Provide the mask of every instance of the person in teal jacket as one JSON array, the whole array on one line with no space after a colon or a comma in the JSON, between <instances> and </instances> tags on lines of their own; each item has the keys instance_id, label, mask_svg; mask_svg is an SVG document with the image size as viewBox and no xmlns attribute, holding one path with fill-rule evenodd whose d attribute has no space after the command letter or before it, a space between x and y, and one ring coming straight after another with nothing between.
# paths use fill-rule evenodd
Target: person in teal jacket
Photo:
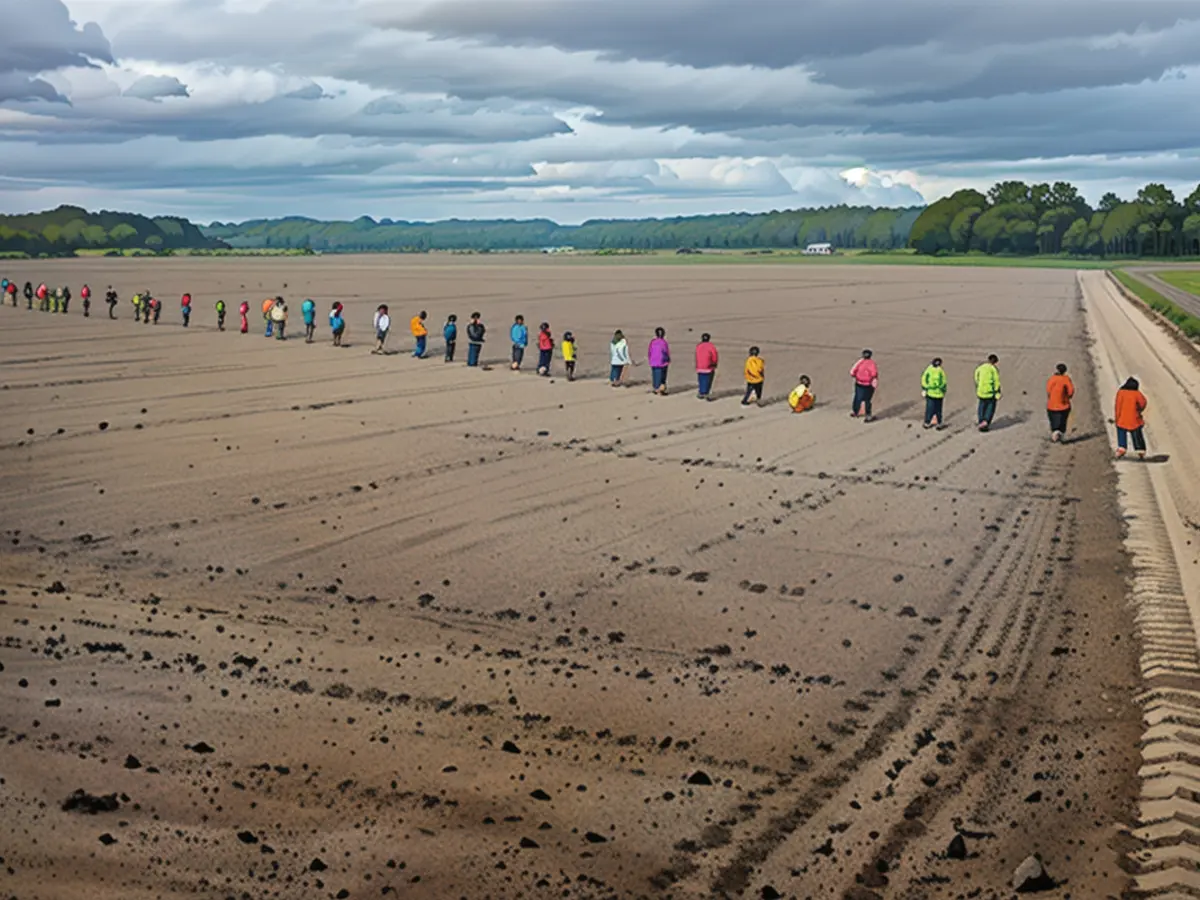
<instances>
[{"instance_id":1,"label":"person in teal jacket","mask_svg":"<svg viewBox=\"0 0 1200 900\"><path fill-rule=\"evenodd\" d=\"M305 326L306 343L313 343L315 331L315 302L310 298L303 300L301 308L302 315Z\"/></svg>"},{"instance_id":2,"label":"person in teal jacket","mask_svg":"<svg viewBox=\"0 0 1200 900\"><path fill-rule=\"evenodd\" d=\"M942 365L942 358L934 358L923 374L921 380L922 395L925 399L925 410L923 427L927 429L934 427L941 428L944 422L943 407L947 389L947 377Z\"/></svg>"},{"instance_id":3,"label":"person in teal jacket","mask_svg":"<svg viewBox=\"0 0 1200 900\"><path fill-rule=\"evenodd\" d=\"M990 354L985 362L976 369L974 376L978 401L978 429L985 432L990 428L996 412L998 402L1001 398L1001 385L1000 376L997 366L999 359L995 354Z\"/></svg>"}]
</instances>

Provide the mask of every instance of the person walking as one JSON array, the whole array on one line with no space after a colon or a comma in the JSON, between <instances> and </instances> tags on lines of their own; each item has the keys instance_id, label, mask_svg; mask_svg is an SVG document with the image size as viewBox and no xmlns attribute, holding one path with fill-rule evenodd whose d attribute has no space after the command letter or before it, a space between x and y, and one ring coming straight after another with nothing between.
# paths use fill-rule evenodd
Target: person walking
<instances>
[{"instance_id":1,"label":"person walking","mask_svg":"<svg viewBox=\"0 0 1200 900\"><path fill-rule=\"evenodd\" d=\"M222 299L218 299L215 303L215 309L217 317L218 330L222 332L225 330L225 320L227 307L226 302Z\"/></svg>"},{"instance_id":2,"label":"person walking","mask_svg":"<svg viewBox=\"0 0 1200 900\"><path fill-rule=\"evenodd\" d=\"M45 312L49 311L49 301L50 293L46 284L42 281L39 285L36 291L36 295L39 302L39 311Z\"/></svg>"},{"instance_id":3,"label":"person walking","mask_svg":"<svg viewBox=\"0 0 1200 900\"><path fill-rule=\"evenodd\" d=\"M24 286L23 290L23 294L27 302L27 310L33 310L33 300L35 295L33 286L31 282L27 281Z\"/></svg>"},{"instance_id":4,"label":"person walking","mask_svg":"<svg viewBox=\"0 0 1200 900\"><path fill-rule=\"evenodd\" d=\"M443 328L443 335L445 346L444 363L452 363L454 360L457 338L457 316L454 314L450 314Z\"/></svg>"},{"instance_id":5,"label":"person walking","mask_svg":"<svg viewBox=\"0 0 1200 900\"><path fill-rule=\"evenodd\" d=\"M63 289L61 288L55 288L52 293L52 301L51 312L55 314L59 313L61 310L63 294Z\"/></svg>"},{"instance_id":6,"label":"person walking","mask_svg":"<svg viewBox=\"0 0 1200 900\"><path fill-rule=\"evenodd\" d=\"M108 306L108 314L110 319L116 320L115 309L119 299L118 294L110 284L107 289L105 299Z\"/></svg>"},{"instance_id":7,"label":"person walking","mask_svg":"<svg viewBox=\"0 0 1200 900\"><path fill-rule=\"evenodd\" d=\"M339 302L335 301L332 305L329 315L329 320L332 336L333 347L341 347L343 336L346 326L344 315L344 306Z\"/></svg>"},{"instance_id":8,"label":"person walking","mask_svg":"<svg viewBox=\"0 0 1200 900\"><path fill-rule=\"evenodd\" d=\"M577 345L572 332L564 331L561 348L567 380L572 383L575 379L575 375L577 352Z\"/></svg>"},{"instance_id":9,"label":"person walking","mask_svg":"<svg viewBox=\"0 0 1200 900\"><path fill-rule=\"evenodd\" d=\"M975 371L974 375L978 404L978 431L985 432L990 428L997 409L998 402L1001 398L1001 381L997 365L1000 359L992 353Z\"/></svg>"},{"instance_id":10,"label":"person walking","mask_svg":"<svg viewBox=\"0 0 1200 900\"><path fill-rule=\"evenodd\" d=\"M944 423L944 401L947 391L947 377L943 367L943 362L941 358L934 358L922 374L921 382L922 396L925 400L925 406L923 428L941 428Z\"/></svg>"},{"instance_id":11,"label":"person walking","mask_svg":"<svg viewBox=\"0 0 1200 900\"><path fill-rule=\"evenodd\" d=\"M751 395L755 397L755 404L761 404L765 378L765 363L760 354L760 347L755 346L750 348L744 368L744 374L746 385L745 391L742 401L742 406L749 406Z\"/></svg>"},{"instance_id":12,"label":"person walking","mask_svg":"<svg viewBox=\"0 0 1200 900\"><path fill-rule=\"evenodd\" d=\"M510 329L510 338L512 346L510 368L514 371L518 371L523 360L525 349L528 343L528 331L525 325L523 316L517 315Z\"/></svg>"},{"instance_id":13,"label":"person walking","mask_svg":"<svg viewBox=\"0 0 1200 900\"><path fill-rule=\"evenodd\" d=\"M811 381L809 376L801 374L797 386L789 393L788 402L793 413L800 413L810 410L815 404L816 398L811 389Z\"/></svg>"},{"instance_id":14,"label":"person walking","mask_svg":"<svg viewBox=\"0 0 1200 900\"><path fill-rule=\"evenodd\" d=\"M539 356L537 374L547 378L550 374L554 344L549 324L544 322L539 325L538 342Z\"/></svg>"},{"instance_id":15,"label":"person walking","mask_svg":"<svg viewBox=\"0 0 1200 900\"><path fill-rule=\"evenodd\" d=\"M192 299L190 293L184 293L181 298L181 306L182 324L184 328L188 328L192 309Z\"/></svg>"},{"instance_id":16,"label":"person walking","mask_svg":"<svg viewBox=\"0 0 1200 900\"><path fill-rule=\"evenodd\" d=\"M854 392L850 417L858 418L861 410L865 422L870 422L874 420L872 408L873 398L879 384L879 372L877 364L873 359L873 351L865 348L860 357L849 371L854 383Z\"/></svg>"},{"instance_id":17,"label":"person walking","mask_svg":"<svg viewBox=\"0 0 1200 900\"><path fill-rule=\"evenodd\" d=\"M719 361L719 355L716 347L711 341L711 334L703 333L700 341L696 347L695 354L698 389L698 398L702 400L709 400Z\"/></svg>"},{"instance_id":18,"label":"person walking","mask_svg":"<svg viewBox=\"0 0 1200 900\"><path fill-rule=\"evenodd\" d=\"M239 306L240 326L240 333L244 334L248 334L248 316L250 309L249 303L247 300L243 300Z\"/></svg>"},{"instance_id":19,"label":"person walking","mask_svg":"<svg viewBox=\"0 0 1200 900\"><path fill-rule=\"evenodd\" d=\"M410 321L410 330L414 338L414 348L413 357L419 359L423 359L426 352L427 338L428 332L425 322L428 313L424 310L421 310L418 315L414 316Z\"/></svg>"},{"instance_id":20,"label":"person walking","mask_svg":"<svg viewBox=\"0 0 1200 900\"><path fill-rule=\"evenodd\" d=\"M153 312L153 322L157 325L160 319L162 308L162 302L157 298L151 296L151 308Z\"/></svg>"},{"instance_id":21,"label":"person walking","mask_svg":"<svg viewBox=\"0 0 1200 900\"><path fill-rule=\"evenodd\" d=\"M1146 456L1146 443L1144 433L1144 413L1148 404L1147 398L1140 390L1140 384L1136 378L1130 377L1117 392L1115 401L1114 418L1117 431L1117 459L1127 455L1128 445L1132 440L1133 447L1139 458L1143 460Z\"/></svg>"},{"instance_id":22,"label":"person walking","mask_svg":"<svg viewBox=\"0 0 1200 900\"><path fill-rule=\"evenodd\" d=\"M663 396L667 395L667 383L670 360L670 351L669 344L665 337L665 329L658 326L655 330L655 336L651 341L648 348L648 362L651 369L652 381L652 393Z\"/></svg>"},{"instance_id":23,"label":"person walking","mask_svg":"<svg viewBox=\"0 0 1200 900\"><path fill-rule=\"evenodd\" d=\"M82 286L80 295L82 300L83 314L85 318L90 316L90 303L91 293L90 286L86 283Z\"/></svg>"},{"instance_id":24,"label":"person walking","mask_svg":"<svg viewBox=\"0 0 1200 900\"><path fill-rule=\"evenodd\" d=\"M315 302L310 298L306 298L303 302L301 307L302 315L305 327L305 342L309 344L314 343L315 331Z\"/></svg>"},{"instance_id":25,"label":"person walking","mask_svg":"<svg viewBox=\"0 0 1200 900\"><path fill-rule=\"evenodd\" d=\"M281 341L286 339L285 332L288 313L288 308L282 297L277 297L275 305L271 308L270 317L275 327L275 336L276 340Z\"/></svg>"},{"instance_id":26,"label":"person walking","mask_svg":"<svg viewBox=\"0 0 1200 900\"><path fill-rule=\"evenodd\" d=\"M1062 442L1066 433L1075 389L1072 381L1067 372L1067 364L1059 363L1056 367L1056 372L1048 379L1046 387L1047 395L1047 412L1052 442Z\"/></svg>"},{"instance_id":27,"label":"person walking","mask_svg":"<svg viewBox=\"0 0 1200 900\"><path fill-rule=\"evenodd\" d=\"M64 286L58 294L61 304L59 311L63 314L67 314L68 312L70 300L72 299L72 293L69 286Z\"/></svg>"},{"instance_id":28,"label":"person walking","mask_svg":"<svg viewBox=\"0 0 1200 900\"><path fill-rule=\"evenodd\" d=\"M382 355L384 352L384 347L390 328L390 318L387 305L380 305L377 309L374 318L374 325L376 336L376 345L372 352L373 354Z\"/></svg>"},{"instance_id":29,"label":"person walking","mask_svg":"<svg viewBox=\"0 0 1200 900\"><path fill-rule=\"evenodd\" d=\"M615 388L623 385L623 378L625 370L631 363L627 342L621 330L615 331L610 344L610 386Z\"/></svg>"},{"instance_id":30,"label":"person walking","mask_svg":"<svg viewBox=\"0 0 1200 900\"><path fill-rule=\"evenodd\" d=\"M482 347L486 339L486 326L481 322L481 313L473 312L467 327L468 349L467 365L471 367L478 367Z\"/></svg>"},{"instance_id":31,"label":"person walking","mask_svg":"<svg viewBox=\"0 0 1200 900\"><path fill-rule=\"evenodd\" d=\"M279 298L267 298L262 301L261 308L263 317L265 324L265 329L264 336L268 338L273 337L274 325L270 314Z\"/></svg>"},{"instance_id":32,"label":"person walking","mask_svg":"<svg viewBox=\"0 0 1200 900\"><path fill-rule=\"evenodd\" d=\"M7 297L14 309L18 307L18 290L15 282L10 281L6 287Z\"/></svg>"}]
</instances>

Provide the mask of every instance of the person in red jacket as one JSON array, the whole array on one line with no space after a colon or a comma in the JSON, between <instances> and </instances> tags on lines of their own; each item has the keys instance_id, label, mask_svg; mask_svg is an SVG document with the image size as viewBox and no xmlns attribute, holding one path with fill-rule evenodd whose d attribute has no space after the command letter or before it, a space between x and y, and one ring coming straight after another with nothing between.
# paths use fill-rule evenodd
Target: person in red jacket
<instances>
[{"instance_id":1,"label":"person in red jacket","mask_svg":"<svg viewBox=\"0 0 1200 900\"><path fill-rule=\"evenodd\" d=\"M91 293L89 285L85 283L82 287L80 292L82 300L83 312L84 317L90 317L90 301Z\"/></svg>"},{"instance_id":2,"label":"person in red jacket","mask_svg":"<svg viewBox=\"0 0 1200 900\"><path fill-rule=\"evenodd\" d=\"M181 305L182 325L186 328L189 326L190 316L192 309L192 299L190 293L184 293L181 298Z\"/></svg>"},{"instance_id":3,"label":"person in red jacket","mask_svg":"<svg viewBox=\"0 0 1200 900\"><path fill-rule=\"evenodd\" d=\"M250 307L248 301L243 300L239 306L240 324L240 332L245 335L248 331L248 315Z\"/></svg>"},{"instance_id":4,"label":"person in red jacket","mask_svg":"<svg viewBox=\"0 0 1200 900\"><path fill-rule=\"evenodd\" d=\"M554 344L549 324L543 321L539 328L538 340L539 358L537 372L539 376L549 377L553 354Z\"/></svg>"},{"instance_id":5,"label":"person in red jacket","mask_svg":"<svg viewBox=\"0 0 1200 900\"><path fill-rule=\"evenodd\" d=\"M702 400L709 400L719 360L718 351L711 341L711 334L703 333L695 351L696 367L698 383L698 398Z\"/></svg>"},{"instance_id":6,"label":"person in red jacket","mask_svg":"<svg viewBox=\"0 0 1200 900\"><path fill-rule=\"evenodd\" d=\"M1115 455L1120 458L1125 456L1130 439L1139 458L1145 459L1146 453L1146 444L1144 434L1144 412L1148 404L1137 379L1131 376L1117 392L1115 401L1114 418L1117 431L1118 448Z\"/></svg>"}]
</instances>

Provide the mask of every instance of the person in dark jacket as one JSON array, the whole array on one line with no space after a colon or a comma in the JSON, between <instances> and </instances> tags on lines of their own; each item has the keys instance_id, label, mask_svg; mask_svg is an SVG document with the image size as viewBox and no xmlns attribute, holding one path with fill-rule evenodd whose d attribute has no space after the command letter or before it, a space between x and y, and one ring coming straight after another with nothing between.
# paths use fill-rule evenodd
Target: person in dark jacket
<instances>
[{"instance_id":1,"label":"person in dark jacket","mask_svg":"<svg viewBox=\"0 0 1200 900\"><path fill-rule=\"evenodd\" d=\"M457 336L457 316L451 313L448 317L443 329L443 334L445 346L444 362L449 363L453 362L456 348Z\"/></svg>"},{"instance_id":2,"label":"person in dark jacket","mask_svg":"<svg viewBox=\"0 0 1200 900\"><path fill-rule=\"evenodd\" d=\"M478 366L482 346L485 341L486 327L481 321L481 314L476 312L471 314L471 320L467 327L467 334L469 343L467 365L472 367Z\"/></svg>"}]
</instances>

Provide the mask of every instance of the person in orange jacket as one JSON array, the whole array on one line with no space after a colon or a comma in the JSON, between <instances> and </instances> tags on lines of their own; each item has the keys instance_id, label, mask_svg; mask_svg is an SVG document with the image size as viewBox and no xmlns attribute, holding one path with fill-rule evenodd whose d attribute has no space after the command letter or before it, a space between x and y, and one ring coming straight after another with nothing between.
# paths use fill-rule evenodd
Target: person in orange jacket
<instances>
[{"instance_id":1,"label":"person in orange jacket","mask_svg":"<svg viewBox=\"0 0 1200 900\"><path fill-rule=\"evenodd\" d=\"M424 321L427 317L427 312L422 310L419 314L413 317L410 322L410 329L415 341L414 357L420 359L425 357L428 331Z\"/></svg>"},{"instance_id":2,"label":"person in orange jacket","mask_svg":"<svg viewBox=\"0 0 1200 900\"><path fill-rule=\"evenodd\" d=\"M1136 378L1130 377L1116 393L1114 416L1117 433L1118 448L1115 455L1119 458L1126 456L1128 443L1132 439L1133 446L1139 458L1145 459L1146 453L1146 444L1144 434L1144 412L1148 404L1146 397L1140 390L1140 385Z\"/></svg>"},{"instance_id":3,"label":"person in orange jacket","mask_svg":"<svg viewBox=\"0 0 1200 900\"><path fill-rule=\"evenodd\" d=\"M1047 396L1047 412L1052 442L1061 442L1065 435L1071 410L1072 399L1076 390L1064 364L1060 363L1056 367L1056 373L1049 378L1046 386Z\"/></svg>"}]
</instances>

